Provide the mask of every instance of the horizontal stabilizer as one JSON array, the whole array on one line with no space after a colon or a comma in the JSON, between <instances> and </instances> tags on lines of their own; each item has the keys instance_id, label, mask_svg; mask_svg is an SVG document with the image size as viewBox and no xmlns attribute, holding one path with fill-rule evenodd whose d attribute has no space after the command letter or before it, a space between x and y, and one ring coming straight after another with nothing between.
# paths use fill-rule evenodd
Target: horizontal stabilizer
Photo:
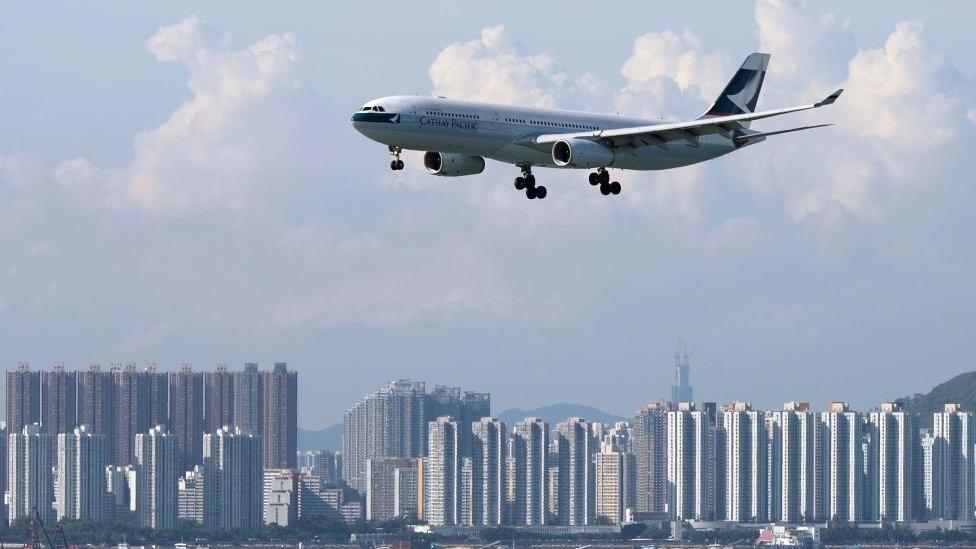
<instances>
[{"instance_id":1,"label":"horizontal stabilizer","mask_svg":"<svg viewBox=\"0 0 976 549\"><path fill-rule=\"evenodd\" d=\"M748 134L734 137L735 144L741 144L753 141L762 140L769 136L782 134L805 130L830 126L834 124L817 124L819 125L814 125L775 131Z\"/></svg>"}]
</instances>

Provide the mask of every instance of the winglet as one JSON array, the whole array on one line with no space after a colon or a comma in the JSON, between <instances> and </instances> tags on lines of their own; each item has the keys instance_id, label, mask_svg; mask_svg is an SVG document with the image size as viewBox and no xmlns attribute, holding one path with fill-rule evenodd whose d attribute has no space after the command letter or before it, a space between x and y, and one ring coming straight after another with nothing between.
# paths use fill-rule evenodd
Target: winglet
<instances>
[{"instance_id":1,"label":"winglet","mask_svg":"<svg viewBox=\"0 0 976 549\"><path fill-rule=\"evenodd\" d=\"M844 90L842 89L838 89L829 95L821 101L817 103L815 103L815 107L819 107L832 104L836 101Z\"/></svg>"}]
</instances>

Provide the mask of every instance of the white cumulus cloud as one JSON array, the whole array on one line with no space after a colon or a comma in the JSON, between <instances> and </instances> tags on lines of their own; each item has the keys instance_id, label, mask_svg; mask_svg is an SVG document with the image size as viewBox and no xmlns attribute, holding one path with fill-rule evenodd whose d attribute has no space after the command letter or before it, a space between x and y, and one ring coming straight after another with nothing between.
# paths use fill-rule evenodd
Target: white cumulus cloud
<instances>
[{"instance_id":1,"label":"white cumulus cloud","mask_svg":"<svg viewBox=\"0 0 976 549\"><path fill-rule=\"evenodd\" d=\"M767 98L779 99L778 95L794 91L806 93L813 91L819 94L820 88L834 84L844 78L846 62L856 53L855 39L849 22L833 14L818 12L812 9L802 0L758 0L755 7L755 17L760 50L773 55L767 83L773 85L772 94L766 93Z\"/></svg>"},{"instance_id":2,"label":"white cumulus cloud","mask_svg":"<svg viewBox=\"0 0 976 549\"><path fill-rule=\"evenodd\" d=\"M921 23L908 21L897 23L882 45L856 49L850 24L833 15L815 12L799 0L758 0L755 13L761 47L774 53L763 93L773 96L773 102L761 101L767 107L816 100L837 86L846 89L838 102L829 108L782 119L757 123L758 128L786 127L803 123L833 122L838 125L812 135L792 136L761 144L750 157L745 184L758 193L779 195L789 213L796 221L836 205L863 219L879 219L906 190L926 185L939 163L932 160L944 146L960 141L960 122L958 114L973 91L939 47L930 38Z\"/></svg>"},{"instance_id":3,"label":"white cumulus cloud","mask_svg":"<svg viewBox=\"0 0 976 549\"><path fill-rule=\"evenodd\" d=\"M508 33L503 24L483 29L479 38L471 41L452 44L443 49L428 70L436 94L459 99L533 105L539 107L593 107L606 93L606 85L593 75L586 74L577 78L571 78L557 66L552 57L545 53L530 53Z\"/></svg>"},{"instance_id":4,"label":"white cumulus cloud","mask_svg":"<svg viewBox=\"0 0 976 549\"><path fill-rule=\"evenodd\" d=\"M276 165L284 158L290 157L287 138L301 125L301 98L296 95L299 85L295 68L297 57L294 35L287 33L270 35L241 49L228 49L226 38L212 36L198 17L194 16L172 25L161 27L146 43L147 48L160 62L179 62L185 64L189 73L188 84L193 96L177 108L162 125L134 136L132 161L127 166L99 167L84 158L69 159L56 169L57 180L66 186L82 188L103 205L116 208L136 207L151 210L182 210L198 207L244 208L260 186L276 179Z\"/></svg>"},{"instance_id":5,"label":"white cumulus cloud","mask_svg":"<svg viewBox=\"0 0 976 549\"><path fill-rule=\"evenodd\" d=\"M194 15L177 23L159 28L155 34L146 40L146 47L158 60L166 62L177 61L192 62L194 57L208 47L205 40L203 26L199 17Z\"/></svg>"},{"instance_id":6,"label":"white cumulus cloud","mask_svg":"<svg viewBox=\"0 0 976 549\"><path fill-rule=\"evenodd\" d=\"M934 45L920 22L899 22L882 47L861 50L850 63L848 77L844 85L850 90L844 105L845 117L851 122L845 126L858 134L912 147L933 148L954 138L958 132L957 114L963 107L963 98L956 84L958 75L945 54Z\"/></svg>"},{"instance_id":7,"label":"white cumulus cloud","mask_svg":"<svg viewBox=\"0 0 976 549\"><path fill-rule=\"evenodd\" d=\"M635 39L631 56L625 61L621 71L626 83L617 98L618 107L623 113L658 117L693 116L703 111L711 98L717 95L731 74L732 64L727 53L708 50L701 39L687 28L681 31L668 30L648 33Z\"/></svg>"}]
</instances>

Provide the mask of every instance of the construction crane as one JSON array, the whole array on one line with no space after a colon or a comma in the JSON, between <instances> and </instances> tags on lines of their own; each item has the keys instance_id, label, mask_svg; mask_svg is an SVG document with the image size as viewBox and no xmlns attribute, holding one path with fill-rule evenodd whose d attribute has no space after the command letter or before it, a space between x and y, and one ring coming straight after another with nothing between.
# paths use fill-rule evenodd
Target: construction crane
<instances>
[{"instance_id":1,"label":"construction crane","mask_svg":"<svg viewBox=\"0 0 976 549\"><path fill-rule=\"evenodd\" d=\"M48 548L53 549L57 549L45 526L38 510L34 508L32 517L28 525L28 530L27 537L24 544L24 549L42 549L43 545L40 540L38 532L38 525L47 543Z\"/></svg>"},{"instance_id":2,"label":"construction crane","mask_svg":"<svg viewBox=\"0 0 976 549\"><path fill-rule=\"evenodd\" d=\"M69 544L66 538L65 530L63 524L59 522L56 526L55 530L59 537L61 542L64 549L77 549L79 545L75 544Z\"/></svg>"},{"instance_id":3,"label":"construction crane","mask_svg":"<svg viewBox=\"0 0 976 549\"><path fill-rule=\"evenodd\" d=\"M55 549L56 547L47 530L37 508L34 508L34 513L37 521L43 533L48 545L51 549Z\"/></svg>"},{"instance_id":4,"label":"construction crane","mask_svg":"<svg viewBox=\"0 0 976 549\"><path fill-rule=\"evenodd\" d=\"M34 549L42 546L38 537L37 526L33 518L28 522L27 536L22 547L25 549Z\"/></svg>"}]
</instances>

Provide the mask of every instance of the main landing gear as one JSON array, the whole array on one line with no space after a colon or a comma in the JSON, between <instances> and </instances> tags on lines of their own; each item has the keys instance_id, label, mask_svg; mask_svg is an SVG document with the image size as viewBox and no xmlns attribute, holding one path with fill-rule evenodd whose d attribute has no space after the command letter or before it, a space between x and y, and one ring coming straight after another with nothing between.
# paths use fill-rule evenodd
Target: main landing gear
<instances>
[{"instance_id":1,"label":"main landing gear","mask_svg":"<svg viewBox=\"0 0 976 549\"><path fill-rule=\"evenodd\" d=\"M389 145L389 151L392 158L390 165L391 170L397 171L404 169L404 162L400 159L400 155L402 151L402 147L398 145Z\"/></svg>"},{"instance_id":2,"label":"main landing gear","mask_svg":"<svg viewBox=\"0 0 976 549\"><path fill-rule=\"evenodd\" d=\"M531 166L522 166L522 176L517 177L514 182L515 189L520 191L524 190L528 199L544 199L547 195L547 190L545 186L536 186L534 176L531 172Z\"/></svg>"},{"instance_id":3,"label":"main landing gear","mask_svg":"<svg viewBox=\"0 0 976 549\"><path fill-rule=\"evenodd\" d=\"M612 194L617 196L622 191L621 186L619 182L615 181L611 182L609 172L604 168L599 168L598 171L589 174L589 183L594 186L599 185L601 194L605 196Z\"/></svg>"}]
</instances>

